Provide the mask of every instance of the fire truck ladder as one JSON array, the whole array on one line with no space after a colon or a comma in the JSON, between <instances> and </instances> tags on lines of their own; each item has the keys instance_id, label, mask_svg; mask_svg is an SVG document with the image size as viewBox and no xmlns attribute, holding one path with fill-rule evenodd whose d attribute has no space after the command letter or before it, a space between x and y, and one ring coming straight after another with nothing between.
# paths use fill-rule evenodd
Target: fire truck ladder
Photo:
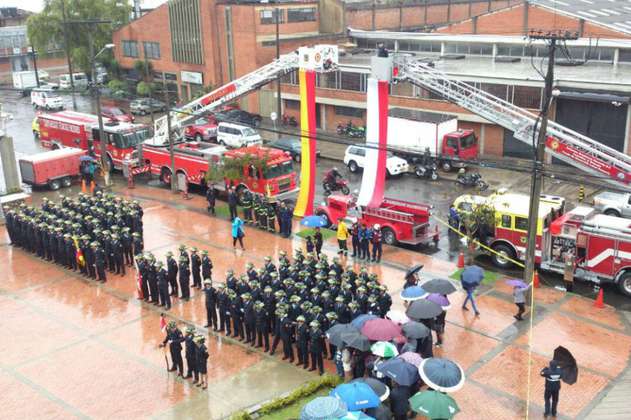
<instances>
[{"instance_id":1,"label":"fire truck ladder","mask_svg":"<svg viewBox=\"0 0 631 420\"><path fill-rule=\"evenodd\" d=\"M537 116L532 113L488 93L463 82L450 79L447 75L427 64L405 57L395 57L396 66L395 79L406 81L440 95L447 100L513 132L514 137L530 145L532 144L533 132ZM550 120L547 129L547 140L548 151L557 158L588 173L599 176L611 183L628 189L631 182L631 157L624 154ZM567 151L563 155L560 151Z\"/></svg>"},{"instance_id":2,"label":"fire truck ladder","mask_svg":"<svg viewBox=\"0 0 631 420\"><path fill-rule=\"evenodd\" d=\"M292 71L298 67L299 57L297 53L293 52L281 56L272 62L225 85L183 106L175 112L171 112L171 130L178 130L182 125L203 113L211 111L244 95ZM168 132L167 115L155 120L153 145L168 145Z\"/></svg>"}]
</instances>

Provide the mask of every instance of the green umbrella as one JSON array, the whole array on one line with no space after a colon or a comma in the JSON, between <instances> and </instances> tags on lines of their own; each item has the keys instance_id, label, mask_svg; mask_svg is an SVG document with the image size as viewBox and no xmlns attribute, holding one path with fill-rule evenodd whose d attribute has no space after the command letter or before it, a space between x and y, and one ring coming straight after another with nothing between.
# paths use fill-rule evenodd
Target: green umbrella
<instances>
[{"instance_id":1,"label":"green umbrella","mask_svg":"<svg viewBox=\"0 0 631 420\"><path fill-rule=\"evenodd\" d=\"M452 419L460 410L455 400L448 395L440 392L431 390L417 393L409 399L412 410L430 419Z\"/></svg>"},{"instance_id":2,"label":"green umbrella","mask_svg":"<svg viewBox=\"0 0 631 420\"><path fill-rule=\"evenodd\" d=\"M395 357L399 354L395 345L389 342L383 341L378 341L372 345L370 349L373 354L385 358L390 358Z\"/></svg>"}]
</instances>

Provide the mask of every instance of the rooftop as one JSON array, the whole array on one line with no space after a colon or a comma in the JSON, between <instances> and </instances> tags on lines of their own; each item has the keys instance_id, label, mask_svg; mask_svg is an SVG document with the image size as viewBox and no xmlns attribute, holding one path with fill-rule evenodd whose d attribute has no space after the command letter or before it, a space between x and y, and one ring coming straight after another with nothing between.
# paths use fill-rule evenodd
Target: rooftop
<instances>
[{"instance_id":1,"label":"rooftop","mask_svg":"<svg viewBox=\"0 0 631 420\"><path fill-rule=\"evenodd\" d=\"M549 9L555 10L560 13L610 28L623 33L631 35L631 2L624 0L529 0L530 3Z\"/></svg>"}]
</instances>

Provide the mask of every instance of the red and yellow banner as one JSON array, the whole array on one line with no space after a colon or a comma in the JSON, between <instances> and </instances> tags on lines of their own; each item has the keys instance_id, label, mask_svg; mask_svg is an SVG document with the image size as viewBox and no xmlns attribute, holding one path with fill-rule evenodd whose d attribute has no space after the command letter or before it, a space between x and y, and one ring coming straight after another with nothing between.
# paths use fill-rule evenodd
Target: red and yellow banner
<instances>
[{"instance_id":1,"label":"red and yellow banner","mask_svg":"<svg viewBox=\"0 0 631 420\"><path fill-rule=\"evenodd\" d=\"M313 214L313 206L315 190L316 166L316 133L315 74L314 70L299 69L300 104L301 144L301 175L299 196L294 211L294 215L300 217Z\"/></svg>"}]
</instances>

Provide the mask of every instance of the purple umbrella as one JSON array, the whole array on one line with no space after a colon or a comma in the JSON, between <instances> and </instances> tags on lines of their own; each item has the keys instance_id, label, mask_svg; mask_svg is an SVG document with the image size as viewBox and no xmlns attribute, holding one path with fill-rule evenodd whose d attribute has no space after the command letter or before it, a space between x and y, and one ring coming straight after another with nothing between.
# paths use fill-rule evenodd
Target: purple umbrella
<instances>
[{"instance_id":1,"label":"purple umbrella","mask_svg":"<svg viewBox=\"0 0 631 420\"><path fill-rule=\"evenodd\" d=\"M526 288L529 286L521 280L517 279L510 279L505 282L508 285L513 287Z\"/></svg>"},{"instance_id":2,"label":"purple umbrella","mask_svg":"<svg viewBox=\"0 0 631 420\"><path fill-rule=\"evenodd\" d=\"M447 297L443 295L435 293L430 293L426 298L426 299L435 303L439 305L444 309L442 310L446 310L450 308L450 303Z\"/></svg>"},{"instance_id":3,"label":"purple umbrella","mask_svg":"<svg viewBox=\"0 0 631 420\"><path fill-rule=\"evenodd\" d=\"M398 356L398 357L415 366L418 367L421 363L423 359L422 358L418 353L412 352L405 352Z\"/></svg>"},{"instance_id":4,"label":"purple umbrella","mask_svg":"<svg viewBox=\"0 0 631 420\"><path fill-rule=\"evenodd\" d=\"M374 341L387 341L391 340L395 337L401 335L401 327L388 319L379 318L375 319L369 320L362 326L361 333L367 338Z\"/></svg>"}]
</instances>

